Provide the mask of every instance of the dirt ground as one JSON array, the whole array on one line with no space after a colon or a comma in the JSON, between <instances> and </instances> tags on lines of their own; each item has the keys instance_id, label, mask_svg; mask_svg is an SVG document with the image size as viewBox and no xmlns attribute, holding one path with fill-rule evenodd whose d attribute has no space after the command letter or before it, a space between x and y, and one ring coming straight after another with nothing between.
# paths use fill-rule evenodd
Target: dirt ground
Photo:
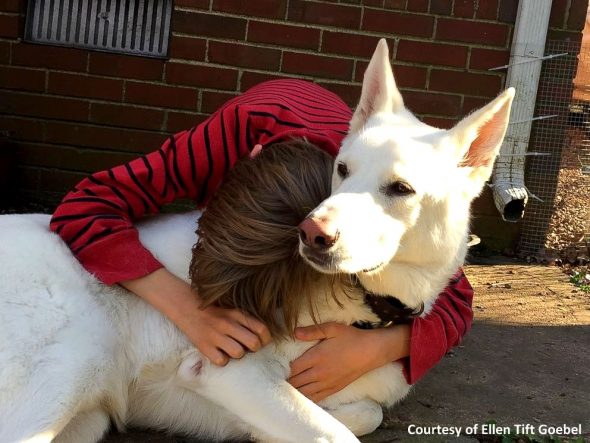
<instances>
[{"instance_id":1,"label":"dirt ground","mask_svg":"<svg viewBox=\"0 0 590 443\"><path fill-rule=\"evenodd\" d=\"M579 291L558 268L523 264L495 258L484 260L466 267L466 272L475 290L474 307L475 319L472 329L461 345L445 357L442 362L422 379L403 402L388 411L380 429L361 440L365 443L405 442L458 442L495 441L489 436L464 436L457 438L438 436L408 436L408 426L412 424L430 426L443 425L464 427L494 421L500 426L510 426L513 430L515 424L546 425L581 425L585 441L590 441L590 294ZM181 443L197 443L197 440L152 433L140 432L123 435L110 435L104 443Z\"/></svg>"}]
</instances>

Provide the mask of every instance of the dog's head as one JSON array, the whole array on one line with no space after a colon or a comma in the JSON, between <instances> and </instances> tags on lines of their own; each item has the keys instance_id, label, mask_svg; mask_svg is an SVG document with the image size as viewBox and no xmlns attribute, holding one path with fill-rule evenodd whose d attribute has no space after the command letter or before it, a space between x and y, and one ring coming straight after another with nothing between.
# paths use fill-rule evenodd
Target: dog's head
<instances>
[{"instance_id":1,"label":"dog's head","mask_svg":"<svg viewBox=\"0 0 590 443\"><path fill-rule=\"evenodd\" d=\"M480 193L491 172L507 127L514 90L509 88L488 105L465 118L450 130L437 129L418 121L405 107L391 70L386 41L381 39L365 73L361 98L351 121L349 133L344 141L334 166L331 196L313 210L300 226L300 254L316 269L325 273L347 273L376 274L393 260L420 261L438 259L423 256L435 253L437 243L448 241L456 243L465 241L470 201ZM454 223L459 225L459 231L450 228ZM425 248L420 251L420 240ZM459 240L447 237L460 236Z\"/></svg>"}]
</instances>

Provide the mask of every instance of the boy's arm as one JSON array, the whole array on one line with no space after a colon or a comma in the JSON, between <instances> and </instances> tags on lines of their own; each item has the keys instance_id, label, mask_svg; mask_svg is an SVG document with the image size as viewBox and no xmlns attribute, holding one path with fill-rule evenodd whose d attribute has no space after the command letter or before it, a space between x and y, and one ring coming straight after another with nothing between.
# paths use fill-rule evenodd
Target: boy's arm
<instances>
[{"instance_id":1,"label":"boy's arm","mask_svg":"<svg viewBox=\"0 0 590 443\"><path fill-rule=\"evenodd\" d=\"M200 300L187 283L169 273L140 242L138 233L133 223L144 215L157 213L163 205L180 198L190 198L203 205L213 193L226 173L237 160L248 152L245 134L235 130L241 115L235 101L230 101L205 122L194 128L169 138L159 150L139 158L127 164L94 174L81 182L64 199L53 215L50 227L63 238L86 269L107 285L119 283L151 304L171 320L203 354L216 364L226 364L228 357L240 357L247 350L254 351L270 341L270 334L262 323L238 311L212 307L200 309Z\"/></svg>"},{"instance_id":2,"label":"boy's arm","mask_svg":"<svg viewBox=\"0 0 590 443\"><path fill-rule=\"evenodd\" d=\"M62 237L85 268L107 285L142 277L158 269L162 266L141 243L133 222L147 214L156 214L164 204L170 203L179 198L191 198L202 206L213 193L225 174L238 159L249 152L243 136L235 138L235 130L238 106L232 106L230 102L197 127L169 138L160 149L123 165L93 174L81 182L66 196L53 215L50 227Z\"/></svg>"},{"instance_id":3,"label":"boy's arm","mask_svg":"<svg viewBox=\"0 0 590 443\"><path fill-rule=\"evenodd\" d=\"M409 357L404 361L406 378L410 384L416 383L422 376L439 362L446 353L459 344L471 327L473 318L472 304L473 290L462 269L460 269L451 280L449 284L437 299L431 311L424 317L414 319L411 326Z\"/></svg>"}]
</instances>

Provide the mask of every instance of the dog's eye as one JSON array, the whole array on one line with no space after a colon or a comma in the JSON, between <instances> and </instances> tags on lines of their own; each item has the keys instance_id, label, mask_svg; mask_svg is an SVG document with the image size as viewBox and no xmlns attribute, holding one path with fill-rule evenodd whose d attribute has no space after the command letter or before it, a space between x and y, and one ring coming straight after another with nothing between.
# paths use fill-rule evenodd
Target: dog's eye
<instances>
[{"instance_id":1,"label":"dog's eye","mask_svg":"<svg viewBox=\"0 0 590 443\"><path fill-rule=\"evenodd\" d=\"M402 196L411 194L415 193L414 189L408 184L399 180L388 185L383 188L383 192L388 196Z\"/></svg>"},{"instance_id":2,"label":"dog's eye","mask_svg":"<svg viewBox=\"0 0 590 443\"><path fill-rule=\"evenodd\" d=\"M340 178L344 179L349 175L349 171L348 167L345 163L341 162L337 164L337 172L340 177Z\"/></svg>"}]
</instances>

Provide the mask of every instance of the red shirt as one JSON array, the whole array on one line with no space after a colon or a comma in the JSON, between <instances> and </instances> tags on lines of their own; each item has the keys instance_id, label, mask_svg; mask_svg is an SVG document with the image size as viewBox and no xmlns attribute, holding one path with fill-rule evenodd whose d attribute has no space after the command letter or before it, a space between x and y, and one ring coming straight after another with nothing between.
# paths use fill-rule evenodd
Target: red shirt
<instances>
[{"instance_id":1,"label":"red shirt","mask_svg":"<svg viewBox=\"0 0 590 443\"><path fill-rule=\"evenodd\" d=\"M238 159L248 154L256 144L268 145L277 141L303 137L335 156L348 130L351 111L337 96L315 84L298 80L277 80L260 84L226 103L207 120L193 128L170 137L160 149L123 165L93 174L81 182L66 196L53 215L50 227L62 237L85 268L107 285L144 276L163 266L140 242L133 222L144 215L158 213L162 206L179 198L190 198L200 206L206 205L227 172ZM464 276L440 294L432 312L427 317L413 320L410 358L407 367L408 382L413 383L438 361L453 346L457 344L470 327L472 319L471 303L472 290Z\"/></svg>"}]
</instances>

